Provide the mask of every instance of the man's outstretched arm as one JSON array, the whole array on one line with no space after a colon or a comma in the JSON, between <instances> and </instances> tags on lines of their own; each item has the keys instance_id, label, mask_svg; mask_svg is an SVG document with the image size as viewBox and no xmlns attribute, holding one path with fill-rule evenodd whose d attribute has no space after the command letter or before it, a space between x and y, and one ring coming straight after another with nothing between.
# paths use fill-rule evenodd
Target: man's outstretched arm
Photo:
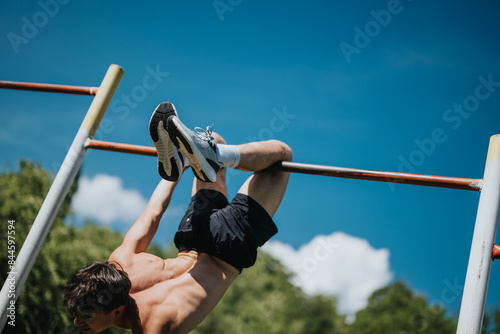
<instances>
[{"instance_id":1,"label":"man's outstretched arm","mask_svg":"<svg viewBox=\"0 0 500 334\"><path fill-rule=\"evenodd\" d=\"M173 191L178 182L167 181L162 179L156 188L145 210L129 230L125 236L120 249L136 253L145 252L149 246L157 230L161 218L170 203Z\"/></svg>"}]
</instances>

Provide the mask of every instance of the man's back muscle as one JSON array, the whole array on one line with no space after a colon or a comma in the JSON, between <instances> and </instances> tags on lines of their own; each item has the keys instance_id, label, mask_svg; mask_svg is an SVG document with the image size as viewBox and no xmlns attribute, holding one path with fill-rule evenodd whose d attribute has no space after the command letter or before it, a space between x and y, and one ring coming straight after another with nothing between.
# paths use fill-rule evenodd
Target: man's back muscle
<instances>
[{"instance_id":1,"label":"man's back muscle","mask_svg":"<svg viewBox=\"0 0 500 334\"><path fill-rule=\"evenodd\" d=\"M211 256L194 252L180 252L177 258L164 260L156 256L147 253L131 254L117 249L108 260L118 262L129 277L132 283L130 295L135 301L139 310L139 315L143 329L147 333L185 333L195 328L216 305L238 274L237 270L231 266Z\"/></svg>"}]
</instances>

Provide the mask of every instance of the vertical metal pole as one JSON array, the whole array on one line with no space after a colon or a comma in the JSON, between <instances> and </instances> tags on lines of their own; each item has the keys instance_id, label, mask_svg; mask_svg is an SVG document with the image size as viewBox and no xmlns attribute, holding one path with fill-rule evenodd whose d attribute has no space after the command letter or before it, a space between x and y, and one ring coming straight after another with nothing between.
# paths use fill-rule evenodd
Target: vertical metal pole
<instances>
[{"instance_id":1,"label":"vertical metal pole","mask_svg":"<svg viewBox=\"0 0 500 334\"><path fill-rule=\"evenodd\" d=\"M114 94L123 75L123 69L116 65L111 65L106 74L79 130L58 172L16 260L14 267L10 272L0 293L0 309L1 313L0 324L0 331L2 330L12 310L24 284L45 240L60 207L80 167L86 151L84 144L88 137L93 137Z\"/></svg>"},{"instance_id":2,"label":"vertical metal pole","mask_svg":"<svg viewBox=\"0 0 500 334\"><path fill-rule=\"evenodd\" d=\"M488 152L484 175L484 181L479 203L467 271L458 324L457 333L462 334L480 333L482 326L492 259L492 250L498 226L500 198L500 135L491 136Z\"/></svg>"}]
</instances>

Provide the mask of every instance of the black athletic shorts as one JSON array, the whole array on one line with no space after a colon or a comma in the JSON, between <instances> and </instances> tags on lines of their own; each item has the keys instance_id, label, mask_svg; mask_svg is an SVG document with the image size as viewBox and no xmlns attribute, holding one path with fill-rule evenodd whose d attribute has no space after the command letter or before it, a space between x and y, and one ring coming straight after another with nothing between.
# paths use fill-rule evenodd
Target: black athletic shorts
<instances>
[{"instance_id":1,"label":"black athletic shorts","mask_svg":"<svg viewBox=\"0 0 500 334\"><path fill-rule=\"evenodd\" d=\"M246 195L238 193L230 203L222 193L212 190L202 189L192 197L191 202L175 236L174 242L179 251L196 251L214 256L230 264L241 272L245 268L250 267L255 263L257 255L257 249L277 233L277 228L272 219L265 209L253 199Z\"/></svg>"}]
</instances>

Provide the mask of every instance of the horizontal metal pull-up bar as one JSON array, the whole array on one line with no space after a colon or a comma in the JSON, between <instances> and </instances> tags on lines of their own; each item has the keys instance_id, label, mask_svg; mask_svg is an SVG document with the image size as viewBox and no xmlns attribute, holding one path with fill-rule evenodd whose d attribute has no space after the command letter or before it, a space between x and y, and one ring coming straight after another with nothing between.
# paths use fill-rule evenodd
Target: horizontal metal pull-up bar
<instances>
[{"instance_id":1,"label":"horizontal metal pull-up bar","mask_svg":"<svg viewBox=\"0 0 500 334\"><path fill-rule=\"evenodd\" d=\"M482 184L482 179L475 179L452 177L393 172L371 170L330 166L307 164L282 161L270 167L274 169L289 172L337 177L342 178L359 179L382 182L407 184L456 189L480 191Z\"/></svg>"},{"instance_id":2,"label":"horizontal metal pull-up bar","mask_svg":"<svg viewBox=\"0 0 500 334\"><path fill-rule=\"evenodd\" d=\"M436 176L394 172L389 172L339 167L299 163L283 161L269 167L275 170L279 170L289 172L327 176L343 178L359 179L383 182L408 184L437 187L467 190L480 191L482 186L482 179L476 179ZM89 140L86 144L87 148L128 153L151 156L157 156L156 149L153 147L110 142L95 140Z\"/></svg>"},{"instance_id":3,"label":"horizontal metal pull-up bar","mask_svg":"<svg viewBox=\"0 0 500 334\"><path fill-rule=\"evenodd\" d=\"M49 92L70 94L85 95L97 95L98 87L73 86L69 85L48 84L40 83L17 82L5 81L0 81L0 88L7 89L37 91Z\"/></svg>"},{"instance_id":4,"label":"horizontal metal pull-up bar","mask_svg":"<svg viewBox=\"0 0 500 334\"><path fill-rule=\"evenodd\" d=\"M126 153L141 155L152 156L157 156L157 152L155 147L153 147L138 145L119 143L111 142L89 139L85 145L88 148L100 150L111 151Z\"/></svg>"}]
</instances>

